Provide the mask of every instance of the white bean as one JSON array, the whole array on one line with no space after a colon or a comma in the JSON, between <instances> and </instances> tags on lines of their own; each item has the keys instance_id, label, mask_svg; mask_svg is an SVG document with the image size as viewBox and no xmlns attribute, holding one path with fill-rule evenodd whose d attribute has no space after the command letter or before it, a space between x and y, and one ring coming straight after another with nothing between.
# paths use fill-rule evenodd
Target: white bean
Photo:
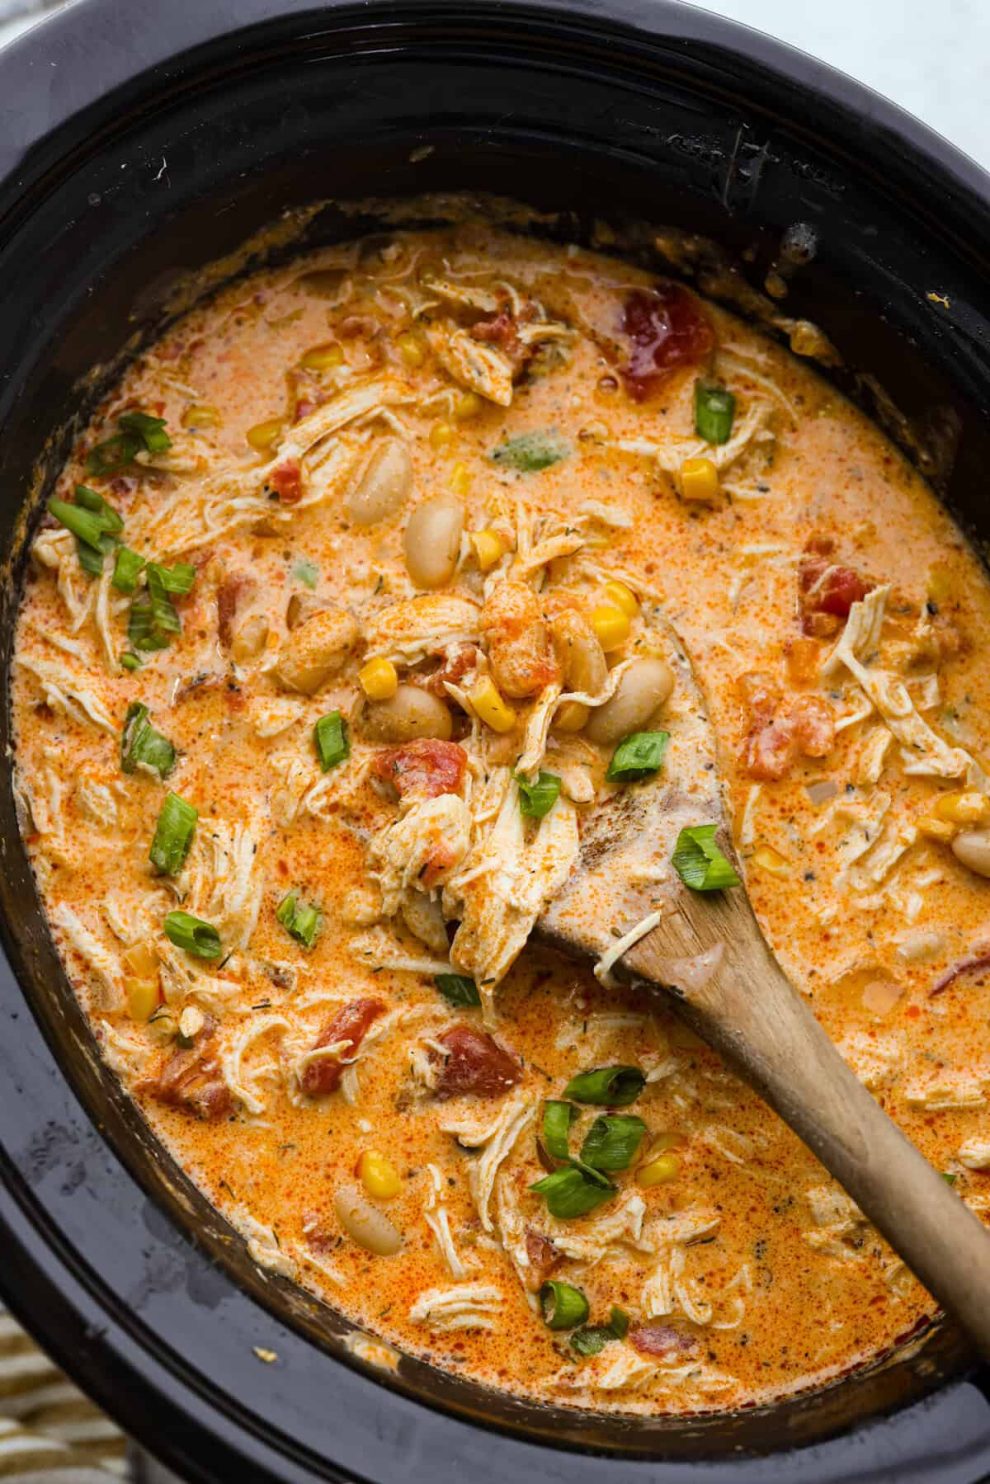
<instances>
[{"instance_id":1,"label":"white bean","mask_svg":"<svg viewBox=\"0 0 990 1484\"><path fill-rule=\"evenodd\" d=\"M984 829L962 831L951 842L951 849L959 861L974 873L984 877L990 877L990 830Z\"/></svg>"},{"instance_id":2,"label":"white bean","mask_svg":"<svg viewBox=\"0 0 990 1484\"><path fill-rule=\"evenodd\" d=\"M608 667L601 644L587 620L576 612L568 610L560 614L553 620L552 631L555 649L563 673L565 689L594 696L600 693L607 681Z\"/></svg>"},{"instance_id":3,"label":"white bean","mask_svg":"<svg viewBox=\"0 0 990 1484\"><path fill-rule=\"evenodd\" d=\"M450 711L442 701L419 687L400 683L393 698L385 701L370 703L364 711L362 729L370 740L387 743L403 743L419 738L437 738L448 741L452 731L452 721Z\"/></svg>"},{"instance_id":4,"label":"white bean","mask_svg":"<svg viewBox=\"0 0 990 1484\"><path fill-rule=\"evenodd\" d=\"M376 446L364 468L358 481L345 498L345 512L354 523L363 527L370 526L396 515L409 499L413 484L413 464L405 442L396 437L388 437L381 440Z\"/></svg>"},{"instance_id":5,"label":"white bean","mask_svg":"<svg viewBox=\"0 0 990 1484\"><path fill-rule=\"evenodd\" d=\"M336 1191L334 1201L337 1216L346 1233L361 1247L377 1255L391 1255L399 1251L403 1244L402 1235L387 1216L367 1199L355 1185L345 1184Z\"/></svg>"},{"instance_id":6,"label":"white bean","mask_svg":"<svg viewBox=\"0 0 990 1484\"><path fill-rule=\"evenodd\" d=\"M451 494L445 492L420 504L411 514L404 531L404 547L406 566L412 580L418 588L434 589L449 583L456 569L464 518L462 503Z\"/></svg>"},{"instance_id":7,"label":"white bean","mask_svg":"<svg viewBox=\"0 0 990 1484\"><path fill-rule=\"evenodd\" d=\"M619 681L615 694L602 707L593 710L584 732L592 742L604 745L613 744L632 733L645 727L655 712L668 698L673 688L674 680L673 672L664 660L656 657L645 657L633 661Z\"/></svg>"},{"instance_id":8,"label":"white bean","mask_svg":"<svg viewBox=\"0 0 990 1484\"><path fill-rule=\"evenodd\" d=\"M280 681L288 689L312 695L339 669L358 640L359 632L355 619L345 610L333 608L318 611L289 633L279 659L277 674Z\"/></svg>"}]
</instances>

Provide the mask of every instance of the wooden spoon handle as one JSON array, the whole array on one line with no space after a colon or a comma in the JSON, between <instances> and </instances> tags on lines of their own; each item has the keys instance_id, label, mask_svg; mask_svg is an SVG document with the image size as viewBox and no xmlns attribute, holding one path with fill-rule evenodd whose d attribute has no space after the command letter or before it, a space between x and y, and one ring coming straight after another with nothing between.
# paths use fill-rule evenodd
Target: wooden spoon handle
<instances>
[{"instance_id":1,"label":"wooden spoon handle","mask_svg":"<svg viewBox=\"0 0 990 1484\"><path fill-rule=\"evenodd\" d=\"M680 1000L685 1018L748 1079L819 1158L932 1294L970 1334L985 1357L990 1358L990 1233L906 1138L850 1070L802 998L790 984L759 935L735 953L730 937L721 965L704 984L672 964L658 934L651 934L625 956L624 975L670 987L672 976L682 981L670 991Z\"/></svg>"}]
</instances>

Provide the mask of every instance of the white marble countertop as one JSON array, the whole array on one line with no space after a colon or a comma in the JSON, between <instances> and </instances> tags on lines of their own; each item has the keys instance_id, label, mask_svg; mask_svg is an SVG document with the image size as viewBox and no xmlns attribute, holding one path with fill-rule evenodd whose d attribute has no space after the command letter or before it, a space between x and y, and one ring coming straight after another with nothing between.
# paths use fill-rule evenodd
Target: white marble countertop
<instances>
[{"instance_id":1,"label":"white marble countertop","mask_svg":"<svg viewBox=\"0 0 990 1484\"><path fill-rule=\"evenodd\" d=\"M703 7L771 34L823 60L897 102L990 169L990 120L984 102L990 81L990 0L888 0L826 0L816 5L806 0L710 0ZM73 0L0 0L0 45L49 12ZM194 4L196 0L163 0L168 4ZM123 22L128 0L119 0Z\"/></svg>"}]
</instances>

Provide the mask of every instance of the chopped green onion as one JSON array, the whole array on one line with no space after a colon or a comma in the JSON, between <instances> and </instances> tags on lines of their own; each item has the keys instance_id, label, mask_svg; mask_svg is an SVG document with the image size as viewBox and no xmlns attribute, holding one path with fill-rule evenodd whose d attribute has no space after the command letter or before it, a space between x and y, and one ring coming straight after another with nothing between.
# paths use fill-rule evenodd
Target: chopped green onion
<instances>
[{"instance_id":1,"label":"chopped green onion","mask_svg":"<svg viewBox=\"0 0 990 1484\"><path fill-rule=\"evenodd\" d=\"M435 975L435 985L443 996L453 1005L461 1007L480 1007L480 998L474 978L451 973Z\"/></svg>"},{"instance_id":2,"label":"chopped green onion","mask_svg":"<svg viewBox=\"0 0 990 1484\"><path fill-rule=\"evenodd\" d=\"M564 1091L564 1096L578 1102L613 1107L623 1107L632 1103L642 1092L646 1080L642 1071L636 1066L617 1065L583 1072L571 1079Z\"/></svg>"},{"instance_id":3,"label":"chopped green onion","mask_svg":"<svg viewBox=\"0 0 990 1484\"><path fill-rule=\"evenodd\" d=\"M581 1162L597 1170L620 1171L630 1167L647 1127L642 1119L635 1115L603 1115L595 1119L584 1140L581 1151Z\"/></svg>"},{"instance_id":4,"label":"chopped green onion","mask_svg":"<svg viewBox=\"0 0 990 1484\"><path fill-rule=\"evenodd\" d=\"M139 411L125 413L117 418L119 432L94 446L87 458L86 465L88 472L105 477L115 474L132 462L142 449L152 453L163 453L172 446L172 441L166 430L165 420Z\"/></svg>"},{"instance_id":5,"label":"chopped green onion","mask_svg":"<svg viewBox=\"0 0 990 1484\"><path fill-rule=\"evenodd\" d=\"M521 814L526 818L541 819L550 812L559 797L561 786L561 780L559 776L542 770L535 782L528 782L523 775L515 775L519 793L519 805Z\"/></svg>"},{"instance_id":6,"label":"chopped green onion","mask_svg":"<svg viewBox=\"0 0 990 1484\"><path fill-rule=\"evenodd\" d=\"M124 432L136 436L147 451L154 453L166 452L172 445L172 441L166 430L165 419L138 411L123 413L118 419L118 425Z\"/></svg>"},{"instance_id":7,"label":"chopped green onion","mask_svg":"<svg viewBox=\"0 0 990 1484\"><path fill-rule=\"evenodd\" d=\"M569 1164L580 1172L586 1180L600 1189L613 1189L613 1187L605 1174L591 1165L585 1164L581 1158L574 1156L569 1156Z\"/></svg>"},{"instance_id":8,"label":"chopped green onion","mask_svg":"<svg viewBox=\"0 0 990 1484\"><path fill-rule=\"evenodd\" d=\"M308 948L312 948L319 933L322 923L322 914L318 906L301 902L296 891L292 891L282 900L276 911L276 918L291 936Z\"/></svg>"},{"instance_id":9,"label":"chopped green onion","mask_svg":"<svg viewBox=\"0 0 990 1484\"><path fill-rule=\"evenodd\" d=\"M588 1317L589 1309L587 1298L581 1290L565 1282L550 1280L542 1285L539 1291L539 1299L545 1324L549 1329L557 1331L570 1329L583 1323Z\"/></svg>"},{"instance_id":10,"label":"chopped green onion","mask_svg":"<svg viewBox=\"0 0 990 1484\"><path fill-rule=\"evenodd\" d=\"M96 445L90 450L86 460L86 468L88 473L101 477L109 477L119 472L130 464L142 446L141 440L134 434L120 432Z\"/></svg>"},{"instance_id":11,"label":"chopped green onion","mask_svg":"<svg viewBox=\"0 0 990 1484\"><path fill-rule=\"evenodd\" d=\"M154 582L162 593L180 595L186 595L192 590L196 577L196 569L192 564L178 563L170 568L158 563L148 563L148 575L149 587Z\"/></svg>"},{"instance_id":12,"label":"chopped green onion","mask_svg":"<svg viewBox=\"0 0 990 1484\"><path fill-rule=\"evenodd\" d=\"M610 1327L617 1339L625 1339L630 1326L630 1319L628 1314L618 1306L612 1306L610 1320Z\"/></svg>"},{"instance_id":13,"label":"chopped green onion","mask_svg":"<svg viewBox=\"0 0 990 1484\"><path fill-rule=\"evenodd\" d=\"M570 1344L577 1353L583 1356L592 1356L598 1354L608 1344L614 1341L624 1339L629 1329L629 1316L618 1306L612 1307L609 1325L585 1326L575 1331L570 1338Z\"/></svg>"},{"instance_id":14,"label":"chopped green onion","mask_svg":"<svg viewBox=\"0 0 990 1484\"><path fill-rule=\"evenodd\" d=\"M219 934L214 926L183 911L172 911L165 917L164 930L166 935L173 944L195 957L212 960L221 957L223 950Z\"/></svg>"},{"instance_id":15,"label":"chopped green onion","mask_svg":"<svg viewBox=\"0 0 990 1484\"><path fill-rule=\"evenodd\" d=\"M586 1171L573 1165L569 1165L546 1176L529 1187L532 1191L544 1195L549 1213L558 1219L568 1219L580 1216L591 1211L614 1195L616 1187L607 1182L601 1184Z\"/></svg>"},{"instance_id":16,"label":"chopped green onion","mask_svg":"<svg viewBox=\"0 0 990 1484\"><path fill-rule=\"evenodd\" d=\"M150 710L142 703L134 702L128 708L121 740L121 768L127 774L133 773L140 767L157 772L160 779L166 778L175 766L176 753L172 743L151 725L149 720Z\"/></svg>"},{"instance_id":17,"label":"chopped green onion","mask_svg":"<svg viewBox=\"0 0 990 1484\"><path fill-rule=\"evenodd\" d=\"M315 590L320 576L320 570L318 566L307 558L298 559L291 570L293 578L311 590Z\"/></svg>"},{"instance_id":18,"label":"chopped green onion","mask_svg":"<svg viewBox=\"0 0 990 1484\"><path fill-rule=\"evenodd\" d=\"M146 593L135 598L130 609L127 634L128 640L135 650L151 651L167 648L172 634L180 631L181 625L173 607L168 599L160 600Z\"/></svg>"},{"instance_id":19,"label":"chopped green onion","mask_svg":"<svg viewBox=\"0 0 990 1484\"><path fill-rule=\"evenodd\" d=\"M954 1186L957 1181L958 1177L957 1173L949 1171L941 1171L942 1179L950 1186Z\"/></svg>"},{"instance_id":20,"label":"chopped green onion","mask_svg":"<svg viewBox=\"0 0 990 1484\"><path fill-rule=\"evenodd\" d=\"M76 537L76 549L80 565L89 576L96 577L101 577L104 569L105 557L115 549L115 538L105 532L101 538L101 548L99 553Z\"/></svg>"},{"instance_id":21,"label":"chopped green onion","mask_svg":"<svg viewBox=\"0 0 990 1484\"><path fill-rule=\"evenodd\" d=\"M720 384L700 378L695 384L695 430L698 436L710 444L721 445L730 439L734 420L735 400L733 393Z\"/></svg>"},{"instance_id":22,"label":"chopped green onion","mask_svg":"<svg viewBox=\"0 0 990 1484\"><path fill-rule=\"evenodd\" d=\"M661 769L669 740L669 733L664 731L634 733L623 739L615 749L606 774L607 780L615 782L628 782L637 781L653 775Z\"/></svg>"},{"instance_id":23,"label":"chopped green onion","mask_svg":"<svg viewBox=\"0 0 990 1484\"><path fill-rule=\"evenodd\" d=\"M618 1337L609 1326L586 1326L575 1331L570 1337L570 1344L577 1353L583 1356L593 1356L601 1352L607 1344L615 1341Z\"/></svg>"},{"instance_id":24,"label":"chopped green onion","mask_svg":"<svg viewBox=\"0 0 990 1484\"><path fill-rule=\"evenodd\" d=\"M714 839L716 827L713 823L681 829L672 857L672 864L686 886L699 891L712 891L740 885L740 879L729 861L716 844Z\"/></svg>"},{"instance_id":25,"label":"chopped green onion","mask_svg":"<svg viewBox=\"0 0 990 1484\"><path fill-rule=\"evenodd\" d=\"M572 1125L579 1115L578 1109L571 1103L560 1100L549 1100L544 1102L543 1121L543 1144L550 1155L554 1158L564 1160L569 1157L569 1132Z\"/></svg>"},{"instance_id":26,"label":"chopped green onion","mask_svg":"<svg viewBox=\"0 0 990 1484\"><path fill-rule=\"evenodd\" d=\"M95 492L87 491L85 486L78 486L74 503L55 498L50 499L47 507L50 513L79 540L102 556L105 550L103 538L121 529L123 523L118 513L97 494L96 499L100 501L100 508L93 508L79 499L79 494L84 491L91 496Z\"/></svg>"},{"instance_id":27,"label":"chopped green onion","mask_svg":"<svg viewBox=\"0 0 990 1484\"><path fill-rule=\"evenodd\" d=\"M538 472L566 458L571 453L571 446L567 439L554 432L536 431L520 435L503 443L493 450L491 456L493 461L521 472Z\"/></svg>"},{"instance_id":28,"label":"chopped green onion","mask_svg":"<svg viewBox=\"0 0 990 1484\"><path fill-rule=\"evenodd\" d=\"M327 772L331 768L345 760L349 756L350 748L345 725L340 710L335 710L326 714L317 721L314 730L314 737L316 749L322 771Z\"/></svg>"},{"instance_id":29,"label":"chopped green onion","mask_svg":"<svg viewBox=\"0 0 990 1484\"><path fill-rule=\"evenodd\" d=\"M137 583L137 579L145 564L144 559L137 553L125 546L118 546L116 553L112 583L117 590L129 594L134 593Z\"/></svg>"},{"instance_id":30,"label":"chopped green onion","mask_svg":"<svg viewBox=\"0 0 990 1484\"><path fill-rule=\"evenodd\" d=\"M123 668L128 671L135 671L142 667L142 662L137 654L128 651L121 654L120 659L120 663Z\"/></svg>"},{"instance_id":31,"label":"chopped green onion","mask_svg":"<svg viewBox=\"0 0 990 1484\"><path fill-rule=\"evenodd\" d=\"M165 875L177 875L184 863L191 845L198 818L198 810L175 793L169 791L160 811L149 855L152 864Z\"/></svg>"},{"instance_id":32,"label":"chopped green onion","mask_svg":"<svg viewBox=\"0 0 990 1484\"><path fill-rule=\"evenodd\" d=\"M118 511L98 492L84 485L76 485L75 490L75 500L76 504L99 516L103 523L104 531L116 536L123 528L124 522Z\"/></svg>"},{"instance_id":33,"label":"chopped green onion","mask_svg":"<svg viewBox=\"0 0 990 1484\"><path fill-rule=\"evenodd\" d=\"M599 1353L608 1344L616 1340L623 1340L628 1333L630 1321L627 1313L617 1306L612 1306L609 1325L586 1326L576 1331L570 1338L570 1343L576 1352L584 1356L591 1356Z\"/></svg>"},{"instance_id":34,"label":"chopped green onion","mask_svg":"<svg viewBox=\"0 0 990 1484\"><path fill-rule=\"evenodd\" d=\"M188 592L195 578L195 569L185 563L169 569L150 562L146 568L147 591L134 598L129 615L128 638L133 648L141 650L155 650L167 647L171 641L171 636L181 632L181 621L170 596L170 592Z\"/></svg>"}]
</instances>

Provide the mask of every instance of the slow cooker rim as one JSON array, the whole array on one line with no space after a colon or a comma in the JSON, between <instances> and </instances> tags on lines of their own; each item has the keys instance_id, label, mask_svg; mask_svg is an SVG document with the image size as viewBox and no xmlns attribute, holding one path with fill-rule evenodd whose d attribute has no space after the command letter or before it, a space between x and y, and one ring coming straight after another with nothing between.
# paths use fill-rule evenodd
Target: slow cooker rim
<instances>
[{"instance_id":1,"label":"slow cooker rim","mask_svg":"<svg viewBox=\"0 0 990 1484\"><path fill-rule=\"evenodd\" d=\"M500 8L505 14L546 11L575 12L603 21L640 26L650 34L675 35L683 41L703 40L744 52L741 40L748 40L761 65L790 72L795 83L824 94L828 83L833 101L868 114L872 122L906 138L931 167L986 203L990 200L990 177L951 145L883 99L802 54L729 21L664 0L615 0L606 6L587 0L546 0L535 6L524 0L501 0ZM121 1327L107 1323L107 1316L50 1234L45 1253L50 1262L42 1265L30 1256L24 1237L26 1206L5 1179L0 1194L0 1225L10 1239L25 1282L39 1287L52 1307L74 1289L74 1339L48 1337L53 1349L65 1353L76 1344L88 1344L109 1368L117 1370L135 1341ZM6 96L10 110L29 120L30 110L17 107L33 90L40 67L62 54L78 68L80 53L99 36L102 22L120 23L113 0L77 0L77 4L29 33L6 54L0 54L0 96ZM236 30L273 16L265 0L240 0L235 9L221 0L205 0L202 5L169 17L156 34L133 38L122 76L110 81L111 87L165 61L168 56L224 34L231 35L223 22L236 19ZM44 129L35 123L21 133L17 161L5 162L12 134L0 148L0 180L21 168L25 152L104 93L95 72L84 77L89 92L54 96ZM356 8L342 1L317 7L299 0L282 0L277 15ZM214 1410L207 1422L189 1420L212 1442L221 1431ZM285 1455L279 1450L273 1479L311 1478L309 1471L287 1474ZM162 1368L161 1392L175 1396L175 1374ZM417 0L399 0L390 13L419 9ZM638 1459L613 1460L627 1470L642 1467ZM552 1470L539 1471L535 1464L526 1477L551 1477ZM136 67L133 58L145 40L149 44ZM536 1456L537 1445L510 1440ZM232 1438L230 1458L244 1458ZM253 1453L251 1468L262 1469L260 1455ZM719 1464L707 1464L712 1477L719 1477ZM492 1446L505 1439L489 1434ZM141 1351L146 1375L148 1352ZM926 1404L937 1408L940 1396ZM328 1468L326 1478L340 1477ZM444 1418L441 1427L456 1421Z\"/></svg>"},{"instance_id":2,"label":"slow cooker rim","mask_svg":"<svg viewBox=\"0 0 990 1484\"><path fill-rule=\"evenodd\" d=\"M194 7L176 6L156 16L156 25L132 26L125 48L105 47L106 36L120 28L118 0L72 0L66 8L46 18L0 50L0 97L5 98L4 128L0 133L0 183L19 170L27 150L120 84L220 35L230 38L256 24L291 15L372 11L366 0L265 0L202 0ZM990 171L913 114L861 82L796 47L742 23L721 16L685 0L497 0L503 17L556 12L641 32L646 36L743 52L748 61L785 76L800 88L895 135L921 159L990 209ZM391 20L421 9L421 0L391 0L386 13ZM101 68L83 67L89 47L102 47ZM458 0L432 0L431 9L460 10ZM43 77L45 106L39 116L36 96Z\"/></svg>"}]
</instances>

